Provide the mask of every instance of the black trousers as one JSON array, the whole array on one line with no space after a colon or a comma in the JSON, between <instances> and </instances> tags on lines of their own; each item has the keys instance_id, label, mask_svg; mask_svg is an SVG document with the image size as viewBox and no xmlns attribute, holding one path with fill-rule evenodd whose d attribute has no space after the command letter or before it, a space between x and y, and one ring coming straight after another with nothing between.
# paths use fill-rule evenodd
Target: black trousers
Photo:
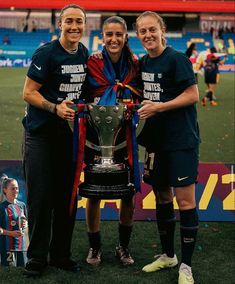
<instances>
[{"instance_id":1,"label":"black trousers","mask_svg":"<svg viewBox=\"0 0 235 284\"><path fill-rule=\"evenodd\" d=\"M72 132L67 123L62 120L58 119L49 123L34 132L25 132L23 144L23 162L27 193L28 218L30 243L28 248L27 255L29 259L36 259L42 261L47 261L49 256L51 260L62 261L67 260L71 254L70 250L76 211L76 203L71 217L69 211L70 201L73 183L72 149L73 145Z\"/></svg>"}]
</instances>

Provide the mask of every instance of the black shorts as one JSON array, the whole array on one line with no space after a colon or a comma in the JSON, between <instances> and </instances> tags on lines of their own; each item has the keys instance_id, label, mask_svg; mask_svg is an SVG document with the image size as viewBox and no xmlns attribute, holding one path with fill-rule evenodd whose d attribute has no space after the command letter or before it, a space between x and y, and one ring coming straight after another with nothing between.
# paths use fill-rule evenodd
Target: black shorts
<instances>
[{"instance_id":1,"label":"black shorts","mask_svg":"<svg viewBox=\"0 0 235 284\"><path fill-rule=\"evenodd\" d=\"M3 266L10 266L19 267L23 267L26 265L27 259L27 255L26 257L27 252L25 251L3 251L5 252L1 252L0 259L0 264Z\"/></svg>"},{"instance_id":2,"label":"black shorts","mask_svg":"<svg viewBox=\"0 0 235 284\"><path fill-rule=\"evenodd\" d=\"M217 82L217 72L211 71L213 72L205 72L205 83L208 84L216 84Z\"/></svg>"},{"instance_id":3,"label":"black shorts","mask_svg":"<svg viewBox=\"0 0 235 284\"><path fill-rule=\"evenodd\" d=\"M158 190L160 190L170 186L171 187L183 187L192 184L196 183L198 174L198 165L199 161L198 156L198 148L192 148L194 149L189 149L173 151L164 151L157 153L152 153L148 154L146 160L145 164L145 168L144 181L154 186Z\"/></svg>"}]
</instances>

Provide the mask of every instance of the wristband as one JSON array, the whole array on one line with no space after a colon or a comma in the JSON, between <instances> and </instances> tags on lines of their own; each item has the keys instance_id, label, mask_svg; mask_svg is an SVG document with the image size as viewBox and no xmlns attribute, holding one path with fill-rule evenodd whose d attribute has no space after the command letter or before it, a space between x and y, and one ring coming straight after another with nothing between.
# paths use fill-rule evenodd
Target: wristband
<instances>
[{"instance_id":1,"label":"wristband","mask_svg":"<svg viewBox=\"0 0 235 284\"><path fill-rule=\"evenodd\" d=\"M0 235L3 235L3 231L4 231L1 227L0 229Z\"/></svg>"}]
</instances>

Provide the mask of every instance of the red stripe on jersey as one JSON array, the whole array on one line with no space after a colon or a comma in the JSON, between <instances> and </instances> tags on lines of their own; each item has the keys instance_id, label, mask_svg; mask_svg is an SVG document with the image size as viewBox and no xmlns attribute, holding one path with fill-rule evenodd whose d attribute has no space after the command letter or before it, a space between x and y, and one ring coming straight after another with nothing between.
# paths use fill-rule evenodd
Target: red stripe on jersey
<instances>
[{"instance_id":1,"label":"red stripe on jersey","mask_svg":"<svg viewBox=\"0 0 235 284\"><path fill-rule=\"evenodd\" d=\"M7 208L8 222L8 227L11 232L12 230L12 226L13 216L13 212L10 207ZM9 235L9 250L12 250L13 248L13 241L14 243L13 237L10 237Z\"/></svg>"}]
</instances>

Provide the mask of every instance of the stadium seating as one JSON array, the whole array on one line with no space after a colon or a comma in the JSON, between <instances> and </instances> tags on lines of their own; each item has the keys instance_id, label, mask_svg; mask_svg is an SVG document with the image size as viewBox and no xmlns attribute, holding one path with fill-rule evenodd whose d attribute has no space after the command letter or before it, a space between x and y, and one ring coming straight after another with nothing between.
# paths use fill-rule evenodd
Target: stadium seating
<instances>
[{"instance_id":1,"label":"stadium seating","mask_svg":"<svg viewBox=\"0 0 235 284\"><path fill-rule=\"evenodd\" d=\"M50 33L48 29L40 29L35 32L17 32L13 29L7 28L0 28L0 36L1 40L7 33L11 41L11 46L19 46L38 47L42 41L46 42L51 40L53 33ZM213 41L210 33L204 33L197 32L191 33L187 32L186 34L179 37L173 37L175 36L170 34L167 37L167 44L182 52L186 50L188 45L193 42L197 44L197 49L199 52L207 49L208 47L213 46ZM96 49L97 46L99 50L102 48L101 31L92 31L90 35L90 40L89 49L92 50ZM133 50L138 53L145 51L138 39L134 36L129 36L129 43ZM230 33L226 33L223 35L225 44L227 48L231 47L231 41L234 47L235 34Z\"/></svg>"},{"instance_id":2,"label":"stadium seating","mask_svg":"<svg viewBox=\"0 0 235 284\"><path fill-rule=\"evenodd\" d=\"M228 52L228 54L230 54L234 55L235 53L235 49L234 45L235 41L235 34L233 33L224 33L223 36L224 43Z\"/></svg>"},{"instance_id":3,"label":"stadium seating","mask_svg":"<svg viewBox=\"0 0 235 284\"><path fill-rule=\"evenodd\" d=\"M0 28L0 40L2 40L6 34L10 40L10 45L7 46L0 42L0 56L4 59L2 50L9 50L4 54L7 54L10 59L14 58L12 51L19 51L17 58L25 59L31 57L35 49L44 43L50 41L54 33L50 33L48 29L40 29L35 32L18 32L13 29L9 28ZM210 33L205 33L195 32L191 33L187 32L186 34L175 34L171 33L167 34L167 45L171 46L177 50L183 52L185 52L190 43L196 43L198 53L199 52L205 50L210 47L214 45L213 40ZM234 46L235 38L235 34L229 33L224 33L223 36L225 46L229 54L226 64L234 64L234 57L235 51ZM89 46L90 53L102 49L101 30L96 30L91 32L89 42L89 44L84 43ZM129 44L133 51L136 55L141 56L145 54L145 51L140 42L133 32L129 36ZM22 51L26 51L23 55Z\"/></svg>"},{"instance_id":4,"label":"stadium seating","mask_svg":"<svg viewBox=\"0 0 235 284\"><path fill-rule=\"evenodd\" d=\"M33 32L18 32L7 29L1 29L0 32L0 37L1 39L7 34L11 42L10 46L21 46L34 47L34 48L39 46L41 42L42 41L46 42L51 40L52 34L47 31Z\"/></svg>"}]
</instances>

